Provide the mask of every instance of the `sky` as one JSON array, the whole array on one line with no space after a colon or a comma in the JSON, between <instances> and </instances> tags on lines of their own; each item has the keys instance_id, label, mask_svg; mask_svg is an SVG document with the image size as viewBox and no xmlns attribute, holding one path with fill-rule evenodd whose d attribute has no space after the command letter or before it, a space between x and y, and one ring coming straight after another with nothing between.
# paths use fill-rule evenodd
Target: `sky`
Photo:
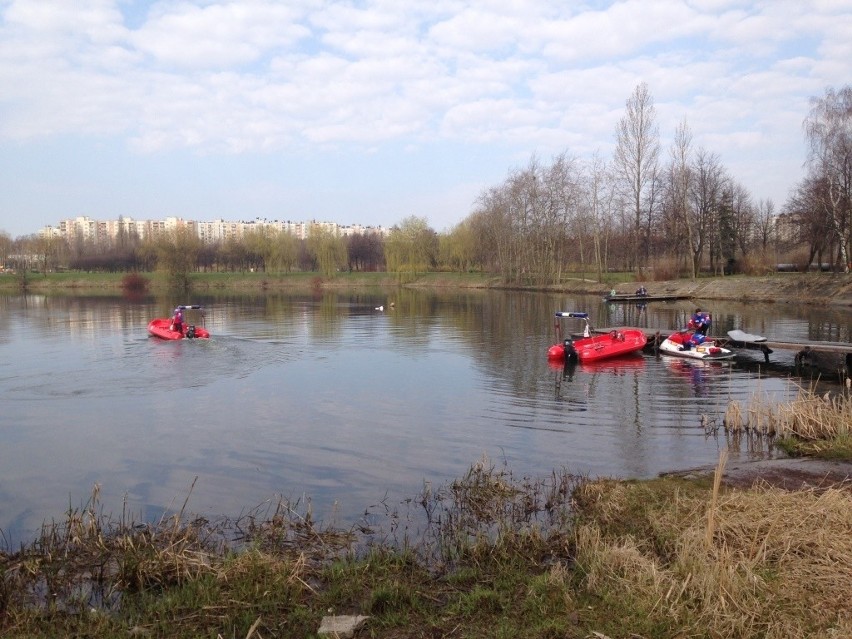
<instances>
[{"instance_id":1,"label":"sky","mask_svg":"<svg viewBox=\"0 0 852 639\"><path fill-rule=\"evenodd\" d=\"M199 221L264 219L392 226L411 216L425 218L435 231L449 230L473 212L480 195L535 158L545 163L562 153L581 159L612 157L616 127L636 86L644 81L654 101L665 162L677 125L685 122L693 133L693 144L717 155L732 177L758 200L771 200L778 211L803 176L806 150L802 126L812 99L852 81L852 0L349 0L0 0L0 230L18 238L72 217L158 219L172 216Z\"/></svg>"}]
</instances>

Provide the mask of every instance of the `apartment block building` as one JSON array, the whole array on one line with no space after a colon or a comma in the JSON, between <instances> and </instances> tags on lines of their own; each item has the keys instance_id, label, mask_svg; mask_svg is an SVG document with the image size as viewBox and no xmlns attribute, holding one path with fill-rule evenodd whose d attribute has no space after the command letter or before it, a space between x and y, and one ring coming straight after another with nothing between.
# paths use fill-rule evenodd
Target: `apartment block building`
<instances>
[{"instance_id":1,"label":"apartment block building","mask_svg":"<svg viewBox=\"0 0 852 639\"><path fill-rule=\"evenodd\" d=\"M332 222L299 222L258 219L250 221L228 221L221 219L204 222L199 222L176 217L168 217L162 220L137 220L122 216L115 220L98 221L86 216L61 220L57 226L46 226L38 232L42 236L64 238L69 241L78 241L95 244L114 243L120 236L137 238L141 240L152 238L181 229L187 229L198 236L203 243L210 244L230 239L240 239L247 233L263 228L292 234L301 239L306 239L315 227L344 236L359 234L372 234L387 235L390 230L382 226L342 225Z\"/></svg>"}]
</instances>

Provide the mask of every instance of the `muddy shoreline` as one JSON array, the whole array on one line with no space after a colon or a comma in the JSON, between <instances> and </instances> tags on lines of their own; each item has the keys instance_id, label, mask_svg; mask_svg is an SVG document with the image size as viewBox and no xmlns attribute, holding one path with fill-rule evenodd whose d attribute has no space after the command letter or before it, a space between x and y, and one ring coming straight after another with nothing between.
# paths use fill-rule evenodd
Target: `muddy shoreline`
<instances>
[{"instance_id":1,"label":"muddy shoreline","mask_svg":"<svg viewBox=\"0 0 852 639\"><path fill-rule=\"evenodd\" d=\"M724 468L722 484L727 487L740 488L748 488L762 484L786 490L823 490L827 488L839 488L852 492L852 461L838 460L826 460L803 457L787 457L783 458L751 461L728 461ZM677 477L685 479L712 478L716 469L712 466L702 467L661 473L660 477Z\"/></svg>"},{"instance_id":2,"label":"muddy shoreline","mask_svg":"<svg viewBox=\"0 0 852 639\"><path fill-rule=\"evenodd\" d=\"M852 307L852 274L812 273L779 273L765 276L735 276L657 281L640 281L618 284L612 287L618 294L632 294L643 283L650 295L676 295L701 300L734 300L746 302L823 304ZM600 283L576 280L576 283L567 284L553 289L565 292L570 292L603 294L608 293Z\"/></svg>"}]
</instances>

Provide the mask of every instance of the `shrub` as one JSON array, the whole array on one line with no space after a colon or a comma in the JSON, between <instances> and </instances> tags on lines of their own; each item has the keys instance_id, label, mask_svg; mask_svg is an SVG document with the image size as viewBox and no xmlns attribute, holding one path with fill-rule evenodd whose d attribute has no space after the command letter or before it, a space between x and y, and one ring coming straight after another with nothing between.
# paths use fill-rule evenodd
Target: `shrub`
<instances>
[{"instance_id":1,"label":"shrub","mask_svg":"<svg viewBox=\"0 0 852 639\"><path fill-rule=\"evenodd\" d=\"M123 290L130 293L143 293L147 292L149 283L148 279L137 272L133 272L125 275L122 279L121 285Z\"/></svg>"},{"instance_id":2,"label":"shrub","mask_svg":"<svg viewBox=\"0 0 852 639\"><path fill-rule=\"evenodd\" d=\"M645 279L652 281L664 281L676 279L680 276L678 261L675 257L663 257L653 260L649 275Z\"/></svg>"}]
</instances>

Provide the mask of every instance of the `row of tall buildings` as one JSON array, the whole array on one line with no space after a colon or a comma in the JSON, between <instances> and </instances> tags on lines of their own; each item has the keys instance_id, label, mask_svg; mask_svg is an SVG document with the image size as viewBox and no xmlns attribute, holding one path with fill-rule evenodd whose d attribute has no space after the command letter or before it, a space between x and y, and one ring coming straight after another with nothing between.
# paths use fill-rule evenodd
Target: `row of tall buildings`
<instances>
[{"instance_id":1,"label":"row of tall buildings","mask_svg":"<svg viewBox=\"0 0 852 639\"><path fill-rule=\"evenodd\" d=\"M72 241L81 240L88 243L101 244L111 243L121 236L128 237L135 237L141 240L153 238L181 229L186 229L195 234L203 243L212 243L228 239L239 239L249 232L262 228L291 233L301 239L306 239L314 228L320 228L341 236L374 234L385 235L389 234L389 229L381 226L342 225L332 222L300 222L269 220L258 218L252 221L226 221L221 219L208 222L200 222L174 217L168 217L162 220L135 220L129 217L120 217L116 220L101 221L92 219L87 216L78 217L61 220L57 226L46 226L38 232L41 237L57 237Z\"/></svg>"}]
</instances>

